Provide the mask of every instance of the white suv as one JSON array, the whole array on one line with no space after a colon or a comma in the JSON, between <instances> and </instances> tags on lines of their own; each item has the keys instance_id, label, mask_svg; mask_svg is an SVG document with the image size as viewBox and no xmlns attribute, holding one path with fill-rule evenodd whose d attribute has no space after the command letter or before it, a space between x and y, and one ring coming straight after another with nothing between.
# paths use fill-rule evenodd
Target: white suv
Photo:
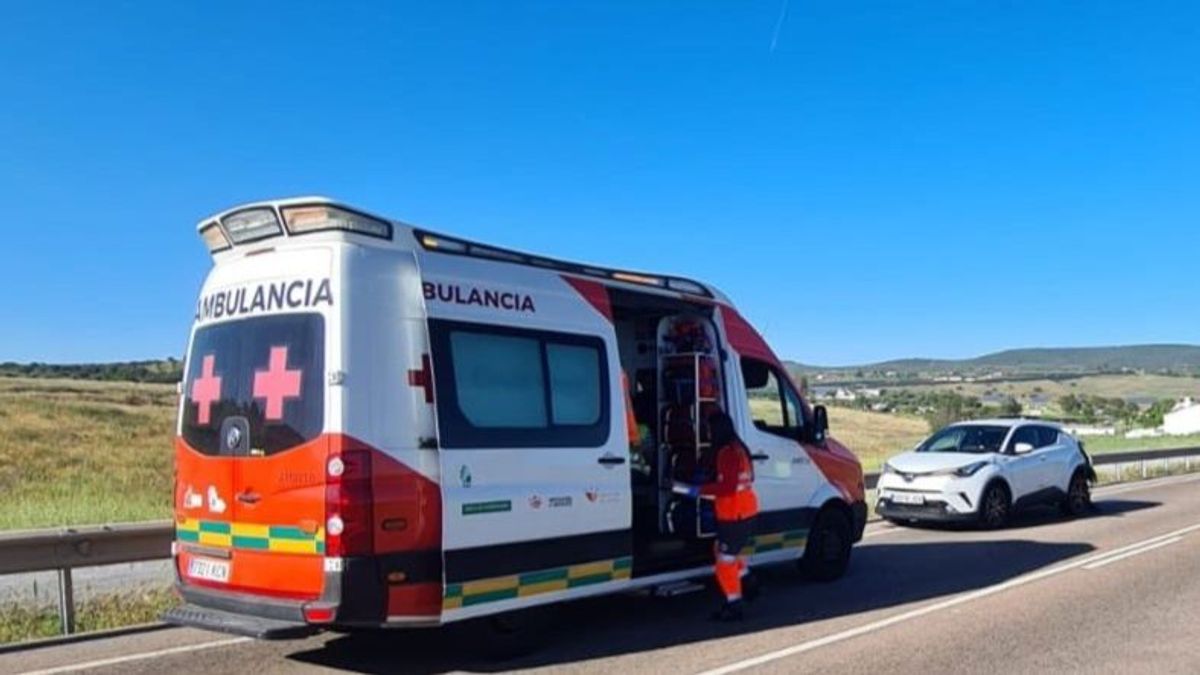
<instances>
[{"instance_id":1,"label":"white suv","mask_svg":"<svg viewBox=\"0 0 1200 675\"><path fill-rule=\"evenodd\" d=\"M877 514L890 521L975 521L987 528L1001 527L1014 509L1036 504L1059 504L1067 515L1079 515L1090 507L1090 483L1096 475L1080 442L1056 424L1017 419L971 421L955 424L938 431L911 451L886 461L878 483Z\"/></svg>"}]
</instances>

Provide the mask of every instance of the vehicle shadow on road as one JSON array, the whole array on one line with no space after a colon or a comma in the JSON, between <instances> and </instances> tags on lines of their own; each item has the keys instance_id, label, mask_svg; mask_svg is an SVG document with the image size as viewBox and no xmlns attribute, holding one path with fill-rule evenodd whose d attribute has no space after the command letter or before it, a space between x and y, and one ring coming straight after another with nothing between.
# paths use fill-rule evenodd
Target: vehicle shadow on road
<instances>
[{"instance_id":1,"label":"vehicle shadow on road","mask_svg":"<svg viewBox=\"0 0 1200 675\"><path fill-rule=\"evenodd\" d=\"M848 574L836 583L820 584L804 581L790 564L768 566L759 571L765 587L761 598L748 608L746 620L732 624L713 623L706 619L719 602L712 589L666 600L635 594L583 600L559 608L553 627L544 637L544 646L532 655L510 661L490 662L477 654L484 634L467 626L335 637L319 648L289 655L299 662L362 673L436 673L457 670L495 672L517 668L550 667L701 642L713 639L813 623L947 596L996 584L1095 550L1087 543L1045 543L1020 539L975 541L949 540L911 543L873 542L856 549ZM831 631L818 629L814 638Z\"/></svg>"}]
</instances>

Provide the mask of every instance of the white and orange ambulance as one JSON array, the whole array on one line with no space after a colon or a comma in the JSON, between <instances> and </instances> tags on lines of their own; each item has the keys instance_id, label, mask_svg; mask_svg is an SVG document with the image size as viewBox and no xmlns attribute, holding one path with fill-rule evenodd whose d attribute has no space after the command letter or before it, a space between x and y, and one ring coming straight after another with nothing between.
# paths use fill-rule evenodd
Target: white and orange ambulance
<instances>
[{"instance_id":1,"label":"white and orange ambulance","mask_svg":"<svg viewBox=\"0 0 1200 675\"><path fill-rule=\"evenodd\" d=\"M520 253L434 233L319 198L299 198L247 204L203 220L197 229L215 259L196 306L181 390L176 456L174 564L184 605L167 615L171 622L266 638L293 636L321 629L436 625L597 595L671 585L712 573L712 503L671 492L672 481L699 483L711 478L714 449L707 442L706 418L716 409L727 411L753 455L760 511L751 545L752 565L793 559L820 580L840 577L865 523L863 473L855 456L826 434L825 409L809 406L770 347L722 294L705 284L671 276L633 273Z\"/></svg>"}]
</instances>

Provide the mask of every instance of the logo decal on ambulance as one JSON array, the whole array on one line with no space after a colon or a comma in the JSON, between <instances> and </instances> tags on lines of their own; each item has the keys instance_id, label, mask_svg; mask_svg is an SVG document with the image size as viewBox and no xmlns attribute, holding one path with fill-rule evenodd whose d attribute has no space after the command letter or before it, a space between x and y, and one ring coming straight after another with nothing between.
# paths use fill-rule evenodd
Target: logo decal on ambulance
<instances>
[{"instance_id":1,"label":"logo decal on ambulance","mask_svg":"<svg viewBox=\"0 0 1200 675\"><path fill-rule=\"evenodd\" d=\"M218 492L215 487L210 485L207 491L208 508L211 512L219 514L224 512L226 509L226 502L220 497Z\"/></svg>"},{"instance_id":2,"label":"logo decal on ambulance","mask_svg":"<svg viewBox=\"0 0 1200 675\"><path fill-rule=\"evenodd\" d=\"M186 488L183 500L183 505L185 509L198 509L203 505L204 499L199 493L195 492L192 486L188 485Z\"/></svg>"}]
</instances>

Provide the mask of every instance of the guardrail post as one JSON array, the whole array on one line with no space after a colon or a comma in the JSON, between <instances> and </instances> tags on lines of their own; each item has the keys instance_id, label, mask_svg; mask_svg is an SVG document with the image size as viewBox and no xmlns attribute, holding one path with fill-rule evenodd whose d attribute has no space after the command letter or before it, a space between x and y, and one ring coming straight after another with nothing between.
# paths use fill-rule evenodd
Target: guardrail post
<instances>
[{"instance_id":1,"label":"guardrail post","mask_svg":"<svg viewBox=\"0 0 1200 675\"><path fill-rule=\"evenodd\" d=\"M1146 460L1142 459L1140 463L1141 467L1141 475L1143 480L1147 478L1148 474L1147 473L1147 465Z\"/></svg>"},{"instance_id":2,"label":"guardrail post","mask_svg":"<svg viewBox=\"0 0 1200 675\"><path fill-rule=\"evenodd\" d=\"M61 568L57 570L59 587L59 614L61 630L64 635L75 633L75 608L73 595L72 572L71 568Z\"/></svg>"}]
</instances>

